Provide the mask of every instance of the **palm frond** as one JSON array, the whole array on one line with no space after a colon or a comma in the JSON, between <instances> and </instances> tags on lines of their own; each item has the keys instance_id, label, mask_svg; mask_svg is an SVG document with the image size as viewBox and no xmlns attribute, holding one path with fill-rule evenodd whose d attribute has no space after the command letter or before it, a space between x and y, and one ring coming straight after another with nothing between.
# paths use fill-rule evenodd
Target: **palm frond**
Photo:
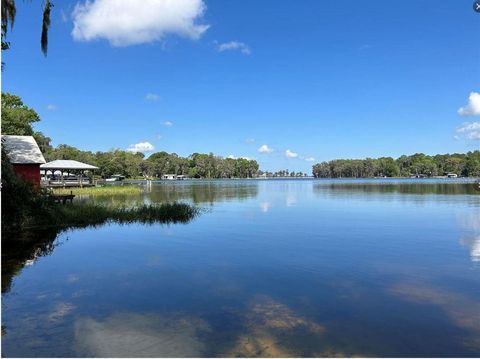
<instances>
[{"instance_id":1,"label":"palm frond","mask_svg":"<svg viewBox=\"0 0 480 359\"><path fill-rule=\"evenodd\" d=\"M15 0L2 0L1 3L1 25L2 35L6 34L8 27L9 23L10 24L10 28L12 28L15 20L16 12Z\"/></svg>"},{"instance_id":2,"label":"palm frond","mask_svg":"<svg viewBox=\"0 0 480 359\"><path fill-rule=\"evenodd\" d=\"M9 24L11 29L14 23L16 12L15 0L2 0L1 3L1 50L5 50L9 49L10 45L6 38L8 28ZM2 64L2 70L3 68L3 62Z\"/></svg>"},{"instance_id":3,"label":"palm frond","mask_svg":"<svg viewBox=\"0 0 480 359\"><path fill-rule=\"evenodd\" d=\"M43 11L42 25L41 42L41 49L45 56L47 55L48 47L48 32L50 25L51 21L50 20L51 8L52 10L53 5L50 0L46 0L45 5Z\"/></svg>"}]
</instances>

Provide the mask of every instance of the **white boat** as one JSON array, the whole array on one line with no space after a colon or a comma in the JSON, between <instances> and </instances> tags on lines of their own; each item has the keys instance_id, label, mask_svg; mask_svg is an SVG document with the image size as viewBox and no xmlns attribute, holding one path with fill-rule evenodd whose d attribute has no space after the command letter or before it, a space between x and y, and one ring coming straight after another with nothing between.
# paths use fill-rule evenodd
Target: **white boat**
<instances>
[{"instance_id":1,"label":"white boat","mask_svg":"<svg viewBox=\"0 0 480 359\"><path fill-rule=\"evenodd\" d=\"M123 181L125 178L125 176L119 175L114 175L104 180L107 182L114 182Z\"/></svg>"}]
</instances>

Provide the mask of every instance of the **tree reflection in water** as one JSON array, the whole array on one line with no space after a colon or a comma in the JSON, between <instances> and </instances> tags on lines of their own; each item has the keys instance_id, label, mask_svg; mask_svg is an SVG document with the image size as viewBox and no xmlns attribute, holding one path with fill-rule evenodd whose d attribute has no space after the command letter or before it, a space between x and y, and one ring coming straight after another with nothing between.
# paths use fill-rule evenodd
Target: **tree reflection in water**
<instances>
[{"instance_id":1,"label":"tree reflection in water","mask_svg":"<svg viewBox=\"0 0 480 359\"><path fill-rule=\"evenodd\" d=\"M166 182L158 182L145 187L145 191L142 195L88 196L84 196L80 199L91 201L97 203L112 205L134 205L140 203L144 203L148 204L181 201L187 201L198 205L207 204L212 205L217 202L246 200L257 197L258 191L258 182L254 181L248 183L233 181L217 181L203 182L188 182L182 183L176 182L172 183Z\"/></svg>"}]
</instances>

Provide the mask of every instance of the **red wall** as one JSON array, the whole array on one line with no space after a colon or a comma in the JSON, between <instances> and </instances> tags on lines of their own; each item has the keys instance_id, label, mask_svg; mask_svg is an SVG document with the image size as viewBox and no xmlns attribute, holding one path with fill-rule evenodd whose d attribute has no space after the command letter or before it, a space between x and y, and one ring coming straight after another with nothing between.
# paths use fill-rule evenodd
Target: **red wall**
<instances>
[{"instance_id":1,"label":"red wall","mask_svg":"<svg viewBox=\"0 0 480 359\"><path fill-rule=\"evenodd\" d=\"M32 183L34 186L39 187L40 185L40 165L38 164L13 164L14 170L17 175L22 178L26 181Z\"/></svg>"}]
</instances>

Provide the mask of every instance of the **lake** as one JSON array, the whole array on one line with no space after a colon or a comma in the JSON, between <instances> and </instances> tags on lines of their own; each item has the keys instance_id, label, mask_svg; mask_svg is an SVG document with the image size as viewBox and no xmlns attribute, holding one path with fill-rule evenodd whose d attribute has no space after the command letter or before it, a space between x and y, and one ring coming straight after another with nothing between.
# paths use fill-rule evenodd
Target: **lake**
<instances>
[{"instance_id":1,"label":"lake","mask_svg":"<svg viewBox=\"0 0 480 359\"><path fill-rule=\"evenodd\" d=\"M395 356L480 357L480 196L473 184L457 180L406 180L256 180L155 182L141 195L84 199L113 205L175 201L191 202L203 208L202 214L187 224L161 225L107 225L63 232L27 255L12 254L4 247L2 253L2 357L57 356L129 357L256 356Z\"/></svg>"}]
</instances>

